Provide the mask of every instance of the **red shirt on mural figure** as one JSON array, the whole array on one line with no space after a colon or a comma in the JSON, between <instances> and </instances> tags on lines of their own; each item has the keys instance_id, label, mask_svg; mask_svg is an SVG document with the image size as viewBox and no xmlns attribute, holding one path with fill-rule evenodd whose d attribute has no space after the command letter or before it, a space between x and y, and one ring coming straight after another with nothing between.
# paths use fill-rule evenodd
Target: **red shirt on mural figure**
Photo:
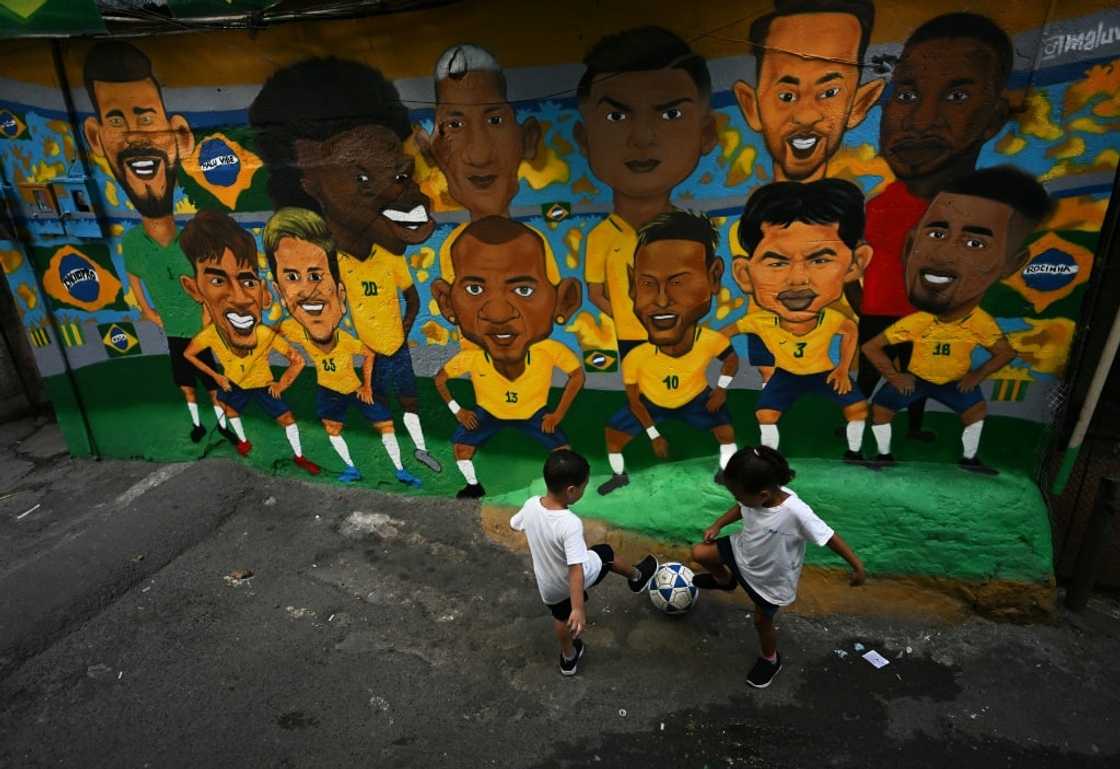
<instances>
[{"instance_id":1,"label":"red shirt on mural figure","mask_svg":"<svg viewBox=\"0 0 1120 769\"><path fill-rule=\"evenodd\" d=\"M916 196L909 191L905 183L897 181L892 183L879 195L867 203L866 211L866 239L874 255L864 271L860 314L902 317L916 311L907 298L901 255L907 235L919 222L927 209L930 201Z\"/></svg>"}]
</instances>

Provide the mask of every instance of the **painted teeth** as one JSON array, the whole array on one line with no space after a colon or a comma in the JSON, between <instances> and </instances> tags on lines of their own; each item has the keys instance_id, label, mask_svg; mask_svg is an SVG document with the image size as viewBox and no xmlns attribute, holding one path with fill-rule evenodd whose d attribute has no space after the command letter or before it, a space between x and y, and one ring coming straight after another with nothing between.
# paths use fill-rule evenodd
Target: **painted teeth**
<instances>
[{"instance_id":1,"label":"painted teeth","mask_svg":"<svg viewBox=\"0 0 1120 769\"><path fill-rule=\"evenodd\" d=\"M506 333L507 334L496 334L495 336L499 339L507 339L512 337L514 335L510 334Z\"/></svg>"},{"instance_id":2,"label":"painted teeth","mask_svg":"<svg viewBox=\"0 0 1120 769\"><path fill-rule=\"evenodd\" d=\"M397 223L408 225L422 225L428 221L428 215L424 205L417 205L407 212L394 209L385 209L383 212L384 216Z\"/></svg>"},{"instance_id":3,"label":"painted teeth","mask_svg":"<svg viewBox=\"0 0 1120 769\"><path fill-rule=\"evenodd\" d=\"M952 282L953 278L950 276L945 276L930 274L923 274L923 279L934 284L943 285Z\"/></svg>"},{"instance_id":4,"label":"painted teeth","mask_svg":"<svg viewBox=\"0 0 1120 769\"><path fill-rule=\"evenodd\" d=\"M653 318L655 320L665 320L674 319L676 316L673 314L663 314L659 315L654 315Z\"/></svg>"},{"instance_id":5,"label":"painted teeth","mask_svg":"<svg viewBox=\"0 0 1120 769\"><path fill-rule=\"evenodd\" d=\"M797 138L792 140L792 145L797 149L801 150L810 149L815 146L818 140L814 137L809 138Z\"/></svg>"},{"instance_id":6,"label":"painted teeth","mask_svg":"<svg viewBox=\"0 0 1120 769\"><path fill-rule=\"evenodd\" d=\"M299 306L304 310L311 312L316 312L321 311L324 307L324 303L304 303Z\"/></svg>"},{"instance_id":7,"label":"painted teeth","mask_svg":"<svg viewBox=\"0 0 1120 769\"><path fill-rule=\"evenodd\" d=\"M242 315L230 312L232 313L226 313L226 317L233 326L242 330L247 330L253 327L255 320L251 315Z\"/></svg>"}]
</instances>

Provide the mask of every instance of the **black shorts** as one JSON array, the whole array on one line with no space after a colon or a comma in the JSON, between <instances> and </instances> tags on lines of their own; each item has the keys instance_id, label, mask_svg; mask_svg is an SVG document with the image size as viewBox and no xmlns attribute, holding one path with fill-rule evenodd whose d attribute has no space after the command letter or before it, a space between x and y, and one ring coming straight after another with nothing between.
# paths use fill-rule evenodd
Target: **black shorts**
<instances>
[{"instance_id":1,"label":"black shorts","mask_svg":"<svg viewBox=\"0 0 1120 769\"><path fill-rule=\"evenodd\" d=\"M763 598L750 586L741 573L736 563L729 536L723 536L716 540L717 549L722 563L729 568L738 583L748 595L760 613L769 618L773 618L781 607L767 601Z\"/></svg>"},{"instance_id":2,"label":"black shorts","mask_svg":"<svg viewBox=\"0 0 1120 769\"><path fill-rule=\"evenodd\" d=\"M604 580L614 562L614 552L610 545L604 544L590 546L589 550L596 552L602 561L602 568L597 578L592 584L584 587L593 587ZM554 618L564 623L569 617L572 609L570 597L556 604L546 604ZM588 600L589 596L585 589L584 594L584 602Z\"/></svg>"},{"instance_id":3,"label":"black shorts","mask_svg":"<svg viewBox=\"0 0 1120 769\"><path fill-rule=\"evenodd\" d=\"M180 387L195 387L196 379L202 382L204 389L211 391L217 390L217 384L211 377L200 370L183 356L191 341L190 338L167 336L169 354L171 362L173 382ZM199 353L198 358L213 370L217 370L218 366L211 351L208 347Z\"/></svg>"}]
</instances>

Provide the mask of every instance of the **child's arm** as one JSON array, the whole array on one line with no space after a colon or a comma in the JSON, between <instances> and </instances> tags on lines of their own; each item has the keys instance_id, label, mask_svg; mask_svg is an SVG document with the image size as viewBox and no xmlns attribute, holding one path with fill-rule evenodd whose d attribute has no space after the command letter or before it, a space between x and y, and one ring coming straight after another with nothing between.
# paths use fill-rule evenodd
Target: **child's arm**
<instances>
[{"instance_id":1,"label":"child's arm","mask_svg":"<svg viewBox=\"0 0 1120 769\"><path fill-rule=\"evenodd\" d=\"M225 391L230 391L231 387L229 379L223 374L217 372L202 361L198 356L201 351L206 348L195 339L192 340L184 352L184 358L190 362L198 369L209 376Z\"/></svg>"},{"instance_id":2,"label":"child's arm","mask_svg":"<svg viewBox=\"0 0 1120 769\"><path fill-rule=\"evenodd\" d=\"M453 398L447 386L449 376L445 367L441 367L433 379L433 383L444 402L451 408L451 404L455 402L453 413L458 422L469 430L477 429L478 421L476 416L471 410L459 407Z\"/></svg>"},{"instance_id":3,"label":"child's arm","mask_svg":"<svg viewBox=\"0 0 1120 769\"><path fill-rule=\"evenodd\" d=\"M850 585L855 586L863 584L865 580L865 574L862 562L841 537L836 532L832 536L825 545L840 556L851 566L852 570L849 580Z\"/></svg>"},{"instance_id":4,"label":"child's arm","mask_svg":"<svg viewBox=\"0 0 1120 769\"><path fill-rule=\"evenodd\" d=\"M585 627L586 621L584 606L584 581L583 564L573 564L568 567L568 578L571 607L571 613L567 621L567 626L573 639L579 637Z\"/></svg>"},{"instance_id":5,"label":"child's arm","mask_svg":"<svg viewBox=\"0 0 1120 769\"><path fill-rule=\"evenodd\" d=\"M358 392L359 399L364 403L368 404L372 404L373 400L372 387L372 375L375 358L375 353L367 346L363 345L362 353L363 357L362 364L362 384Z\"/></svg>"},{"instance_id":6,"label":"child's arm","mask_svg":"<svg viewBox=\"0 0 1120 769\"><path fill-rule=\"evenodd\" d=\"M575 397L584 384L585 376L582 368L576 368L570 373L557 408L552 412L545 415L542 420L542 431L549 434L554 433L557 427L566 415Z\"/></svg>"},{"instance_id":7,"label":"child's arm","mask_svg":"<svg viewBox=\"0 0 1120 769\"><path fill-rule=\"evenodd\" d=\"M846 394L853 388L850 374L852 364L855 357L858 345L858 329L855 323L846 318L839 328L838 333L841 339L840 361L826 379L838 394Z\"/></svg>"},{"instance_id":8,"label":"child's arm","mask_svg":"<svg viewBox=\"0 0 1120 769\"><path fill-rule=\"evenodd\" d=\"M726 526L736 521L741 519L742 511L740 505L736 503L721 516L709 527L704 531L703 538L704 543L711 543L718 537L721 530Z\"/></svg>"},{"instance_id":9,"label":"child's arm","mask_svg":"<svg viewBox=\"0 0 1120 769\"><path fill-rule=\"evenodd\" d=\"M1005 337L1001 337L992 347L986 348L991 353L991 357L982 365L966 374L957 384L957 389L962 392L970 392L989 376L1005 366L1017 356L1014 349Z\"/></svg>"}]
</instances>

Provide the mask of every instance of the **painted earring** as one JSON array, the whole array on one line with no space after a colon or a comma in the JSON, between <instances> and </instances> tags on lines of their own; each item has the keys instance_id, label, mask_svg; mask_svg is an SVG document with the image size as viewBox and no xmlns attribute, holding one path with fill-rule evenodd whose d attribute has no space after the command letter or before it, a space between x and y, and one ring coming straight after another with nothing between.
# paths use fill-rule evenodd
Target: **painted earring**
<instances>
[{"instance_id":1,"label":"painted earring","mask_svg":"<svg viewBox=\"0 0 1120 769\"><path fill-rule=\"evenodd\" d=\"M454 324L458 324L455 316L448 316L449 323L450 322Z\"/></svg>"},{"instance_id":2,"label":"painted earring","mask_svg":"<svg viewBox=\"0 0 1120 769\"><path fill-rule=\"evenodd\" d=\"M562 325L565 321L565 317L562 315L557 315L556 318L556 323Z\"/></svg>"}]
</instances>

